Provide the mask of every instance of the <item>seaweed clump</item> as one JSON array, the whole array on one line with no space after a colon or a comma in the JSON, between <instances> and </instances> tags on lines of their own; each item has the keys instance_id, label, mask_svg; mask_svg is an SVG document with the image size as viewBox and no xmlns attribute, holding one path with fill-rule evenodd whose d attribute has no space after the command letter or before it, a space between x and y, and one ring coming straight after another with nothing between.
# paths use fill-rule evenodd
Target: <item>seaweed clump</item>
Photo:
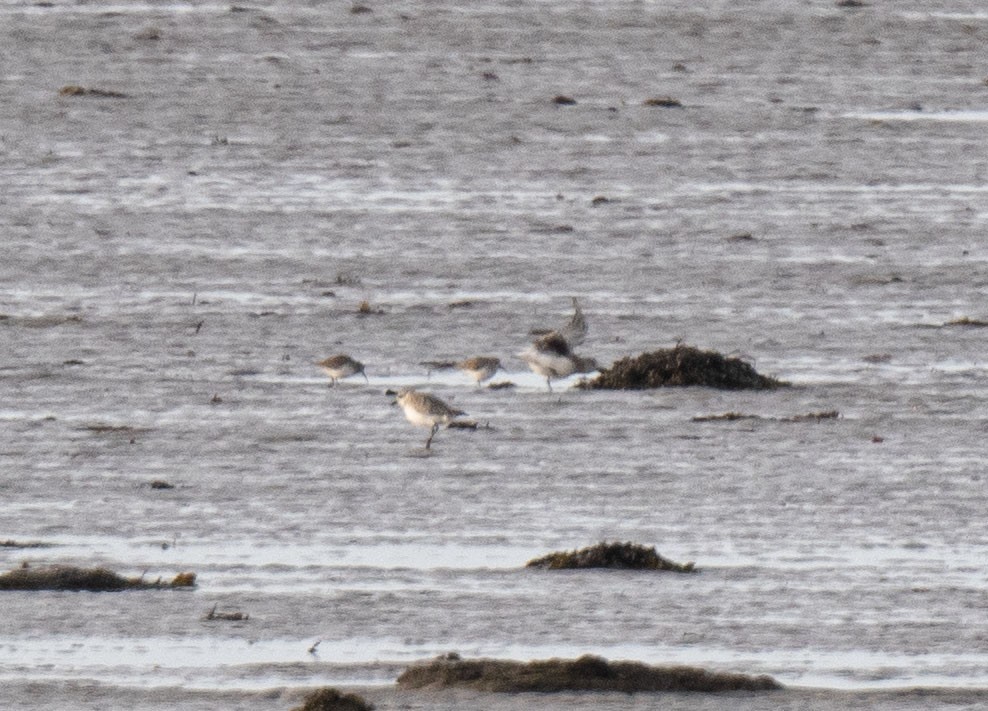
<instances>
[{"instance_id":1,"label":"seaweed clump","mask_svg":"<svg viewBox=\"0 0 988 711\"><path fill-rule=\"evenodd\" d=\"M775 389L788 386L787 382L759 374L750 364L737 357L728 357L714 351L705 351L678 343L673 349L664 349L620 359L604 370L596 378L577 384L584 389L618 389L635 390L674 386L703 386L729 390L750 389Z\"/></svg>"},{"instance_id":2,"label":"seaweed clump","mask_svg":"<svg viewBox=\"0 0 988 711\"><path fill-rule=\"evenodd\" d=\"M691 562L683 564L673 562L659 555L654 548L631 543L612 543L602 542L596 545L573 551L556 552L528 561L525 566L552 570L596 568L666 571L687 573L695 571L695 564Z\"/></svg>"},{"instance_id":3,"label":"seaweed clump","mask_svg":"<svg viewBox=\"0 0 988 711\"><path fill-rule=\"evenodd\" d=\"M127 95L121 92L96 88L88 88L76 85L65 85L59 91L59 95L64 96L90 96L104 98L127 98Z\"/></svg>"},{"instance_id":4,"label":"seaweed clump","mask_svg":"<svg viewBox=\"0 0 988 711\"><path fill-rule=\"evenodd\" d=\"M301 706L296 707L291 711L371 711L374 707L358 695L342 693L333 687L324 687L309 693L305 698Z\"/></svg>"},{"instance_id":5,"label":"seaweed clump","mask_svg":"<svg viewBox=\"0 0 988 711\"><path fill-rule=\"evenodd\" d=\"M955 326L978 327L988 327L988 321L977 319L973 319L966 316L953 319L945 323L944 326Z\"/></svg>"},{"instance_id":6,"label":"seaweed clump","mask_svg":"<svg viewBox=\"0 0 988 711\"><path fill-rule=\"evenodd\" d=\"M729 421L748 420L770 420L795 423L806 422L820 422L826 420L838 419L840 415L839 411L831 410L794 415L787 417L763 417L759 415L739 413L733 411L721 414L693 416L692 422Z\"/></svg>"},{"instance_id":7,"label":"seaweed clump","mask_svg":"<svg viewBox=\"0 0 988 711\"><path fill-rule=\"evenodd\" d=\"M764 675L756 676L734 673L713 672L702 668L686 666L653 666L631 661L610 662L598 656L586 655L574 660L554 659L525 662L486 659L462 660L445 656L406 669L397 680L397 686L410 689L461 687L487 692L519 693L526 692L598 691L639 692L711 692L776 690L782 687L774 678Z\"/></svg>"},{"instance_id":8,"label":"seaweed clump","mask_svg":"<svg viewBox=\"0 0 988 711\"><path fill-rule=\"evenodd\" d=\"M19 549L30 548L44 548L51 547L53 544L37 541L17 541L12 539L8 539L0 542L0 548L15 548Z\"/></svg>"},{"instance_id":9,"label":"seaweed clump","mask_svg":"<svg viewBox=\"0 0 988 711\"><path fill-rule=\"evenodd\" d=\"M170 582L164 582L160 578L154 582L145 582L143 577L127 578L105 568L83 568L65 565L51 565L37 568L29 567L21 567L0 575L0 591L39 591L43 590L64 591L90 591L94 592L117 591L132 589L153 589L191 587L195 585L195 573L180 573Z\"/></svg>"}]
</instances>

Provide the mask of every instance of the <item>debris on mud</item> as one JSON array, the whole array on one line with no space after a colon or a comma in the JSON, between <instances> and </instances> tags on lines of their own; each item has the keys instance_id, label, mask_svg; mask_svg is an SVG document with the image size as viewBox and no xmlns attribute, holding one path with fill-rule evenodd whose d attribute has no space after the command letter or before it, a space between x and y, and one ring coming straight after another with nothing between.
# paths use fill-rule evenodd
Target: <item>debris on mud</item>
<instances>
[{"instance_id":1,"label":"debris on mud","mask_svg":"<svg viewBox=\"0 0 988 711\"><path fill-rule=\"evenodd\" d=\"M127 98L126 94L120 92L95 88L88 88L76 85L67 85L62 87L59 91L59 96L89 96L103 98Z\"/></svg>"},{"instance_id":2,"label":"debris on mud","mask_svg":"<svg viewBox=\"0 0 988 711\"><path fill-rule=\"evenodd\" d=\"M175 485L163 480L154 480L150 482L149 487L154 490L167 490L174 489Z\"/></svg>"},{"instance_id":3,"label":"debris on mud","mask_svg":"<svg viewBox=\"0 0 988 711\"><path fill-rule=\"evenodd\" d=\"M542 568L551 570L599 568L635 570L651 570L687 573L696 572L695 564L691 562L680 564L664 558L656 552L655 548L632 543L602 542L596 545L573 551L556 552L528 561L526 567Z\"/></svg>"},{"instance_id":4,"label":"debris on mud","mask_svg":"<svg viewBox=\"0 0 988 711\"><path fill-rule=\"evenodd\" d=\"M37 541L17 541L10 539L0 541L0 548L13 548L17 549L36 548L45 548L53 546L53 544Z\"/></svg>"},{"instance_id":5,"label":"debris on mud","mask_svg":"<svg viewBox=\"0 0 988 711\"><path fill-rule=\"evenodd\" d=\"M301 706L296 707L291 711L372 711L374 707L357 694L342 693L333 687L324 687L311 692L305 697Z\"/></svg>"},{"instance_id":6,"label":"debris on mud","mask_svg":"<svg viewBox=\"0 0 988 711\"><path fill-rule=\"evenodd\" d=\"M732 242L753 242L758 241L751 232L738 232L740 233L735 233L727 237L727 241Z\"/></svg>"},{"instance_id":7,"label":"debris on mud","mask_svg":"<svg viewBox=\"0 0 988 711\"><path fill-rule=\"evenodd\" d=\"M134 35L134 39L141 41L157 41L162 39L162 32L159 27L152 26L148 26Z\"/></svg>"},{"instance_id":8,"label":"debris on mud","mask_svg":"<svg viewBox=\"0 0 988 711\"><path fill-rule=\"evenodd\" d=\"M83 568L66 565L51 565L37 568L28 566L15 569L0 575L0 591L38 591L45 590L68 591L91 591L95 592L137 589L157 589L194 587L196 577L194 573L180 573L170 582L163 582L160 578L154 582L145 582L143 576L136 578L125 578L105 568Z\"/></svg>"},{"instance_id":9,"label":"debris on mud","mask_svg":"<svg viewBox=\"0 0 988 711\"><path fill-rule=\"evenodd\" d=\"M643 106L670 108L682 108L683 104L679 100L669 96L662 96L649 98L643 101Z\"/></svg>"},{"instance_id":10,"label":"debris on mud","mask_svg":"<svg viewBox=\"0 0 988 711\"><path fill-rule=\"evenodd\" d=\"M196 574L192 572L184 572L176 575L168 586L171 587L193 587L196 583Z\"/></svg>"},{"instance_id":11,"label":"debris on mud","mask_svg":"<svg viewBox=\"0 0 988 711\"><path fill-rule=\"evenodd\" d=\"M37 316L23 316L0 313L0 323L13 326L19 326L27 328L46 328L55 327L68 324L76 324L84 322L82 316L75 314L64 315L60 314L52 314Z\"/></svg>"},{"instance_id":12,"label":"debris on mud","mask_svg":"<svg viewBox=\"0 0 988 711\"><path fill-rule=\"evenodd\" d=\"M209 612L202 618L207 621L244 621L249 620L249 614L238 611L230 612L217 612L217 605L214 605Z\"/></svg>"},{"instance_id":13,"label":"debris on mud","mask_svg":"<svg viewBox=\"0 0 988 711\"><path fill-rule=\"evenodd\" d=\"M726 421L732 421L756 419L763 419L758 415L746 414L734 411L715 415L707 415L695 416L691 418L693 422Z\"/></svg>"},{"instance_id":14,"label":"debris on mud","mask_svg":"<svg viewBox=\"0 0 988 711\"><path fill-rule=\"evenodd\" d=\"M693 422L728 421L747 420L765 420L783 422L818 422L823 420L838 419L841 414L835 410L828 411L814 412L786 417L765 417L758 415L730 412L714 415L695 416L691 418Z\"/></svg>"},{"instance_id":15,"label":"debris on mud","mask_svg":"<svg viewBox=\"0 0 988 711\"><path fill-rule=\"evenodd\" d=\"M703 351L694 347L678 344L672 349L663 349L633 357L622 358L600 372L597 377L578 383L576 387L584 389L623 389L632 390L676 386L703 386L729 390L744 389L773 389L790 386L789 383L759 374L750 364L739 358L724 356L714 351Z\"/></svg>"},{"instance_id":16,"label":"debris on mud","mask_svg":"<svg viewBox=\"0 0 988 711\"><path fill-rule=\"evenodd\" d=\"M949 321L943 324L946 327L956 326L971 327L988 327L988 321L974 319L964 316Z\"/></svg>"},{"instance_id":17,"label":"debris on mud","mask_svg":"<svg viewBox=\"0 0 988 711\"><path fill-rule=\"evenodd\" d=\"M569 96L563 95L556 95L552 100L554 104L559 105L574 105L577 103L575 99Z\"/></svg>"},{"instance_id":18,"label":"debris on mud","mask_svg":"<svg viewBox=\"0 0 988 711\"><path fill-rule=\"evenodd\" d=\"M598 691L639 692L697 692L764 691L782 689L781 684L771 677L709 671L703 668L684 666L653 666L631 661L610 662L598 656L586 655L574 660L554 659L525 662L486 659L466 660L445 656L407 668L397 679L398 687L408 689L462 687L488 692L516 693L523 692Z\"/></svg>"},{"instance_id":19,"label":"debris on mud","mask_svg":"<svg viewBox=\"0 0 988 711\"><path fill-rule=\"evenodd\" d=\"M366 300L360 302L357 309L357 315L360 316L385 315L385 312L383 308L373 306Z\"/></svg>"},{"instance_id":20,"label":"debris on mud","mask_svg":"<svg viewBox=\"0 0 988 711\"><path fill-rule=\"evenodd\" d=\"M446 428L450 429L485 430L493 430L489 423L481 424L478 420L462 419L454 420L446 424Z\"/></svg>"},{"instance_id":21,"label":"debris on mud","mask_svg":"<svg viewBox=\"0 0 988 711\"><path fill-rule=\"evenodd\" d=\"M123 435L134 434L144 434L151 431L149 428L129 425L116 425L98 422L80 425L76 429L90 432L96 434L119 434Z\"/></svg>"},{"instance_id":22,"label":"debris on mud","mask_svg":"<svg viewBox=\"0 0 988 711\"><path fill-rule=\"evenodd\" d=\"M813 412L800 415L796 415L785 418L780 418L782 422L818 422L824 420L837 419L840 417L840 413L834 409L829 411Z\"/></svg>"}]
</instances>

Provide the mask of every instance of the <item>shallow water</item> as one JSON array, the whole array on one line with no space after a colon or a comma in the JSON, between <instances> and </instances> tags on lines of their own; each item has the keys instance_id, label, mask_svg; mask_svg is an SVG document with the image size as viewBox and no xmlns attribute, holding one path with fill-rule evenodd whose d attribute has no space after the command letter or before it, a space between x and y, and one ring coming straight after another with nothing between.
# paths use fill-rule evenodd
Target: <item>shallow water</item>
<instances>
[{"instance_id":1,"label":"shallow water","mask_svg":"<svg viewBox=\"0 0 988 711\"><path fill-rule=\"evenodd\" d=\"M9 708L166 707L289 707L288 689L328 684L367 686L381 708L454 706L462 697L395 696L389 685L406 664L444 652L523 659L588 654L770 674L788 686L841 690L988 686L984 457L985 329L950 321L986 318L984 51L988 20L977 3L951 2L930 14L917 2L844 9L829 5L554 1L534 4L399 3L362 14L319 3L200 4L0 3L0 228L4 245L0 268L0 539L51 544L44 548L0 548L0 568L57 561L164 579L189 569L199 576L195 591L5 593L0 601L0 696ZM534 329L564 324L577 295L591 326L580 352L604 362L683 341L743 357L794 387L765 393L681 389L650 392L583 392L556 382L553 393L517 359ZM557 574L524 569L527 559L604 540L634 540L701 569L692 577L604 571ZM478 431L440 431L427 458L421 452L426 433L409 425L384 392L407 384L430 389L480 422ZM422 361L498 354L515 389L479 391L460 373L428 373ZM794 697L801 706L981 704L980 692L943 697ZM330 388L313 361L342 350L367 363L368 376ZM66 84L126 94L123 98L58 95ZM731 411L761 419L698 423L693 417ZM250 615L242 623L203 619L213 608ZM788 423L786 417L832 410L840 419ZM644 107L645 99L671 95L683 108Z\"/></svg>"}]
</instances>

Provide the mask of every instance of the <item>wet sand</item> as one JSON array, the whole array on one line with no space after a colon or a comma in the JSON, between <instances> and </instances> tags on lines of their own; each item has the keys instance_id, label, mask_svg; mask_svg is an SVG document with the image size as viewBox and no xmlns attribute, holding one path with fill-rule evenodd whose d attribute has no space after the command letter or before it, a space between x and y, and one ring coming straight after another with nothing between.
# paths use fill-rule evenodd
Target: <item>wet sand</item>
<instances>
[{"instance_id":1,"label":"wet sand","mask_svg":"<svg viewBox=\"0 0 988 711\"><path fill-rule=\"evenodd\" d=\"M982 687L987 663L984 458L986 229L984 147L988 19L980 3L873 2L857 10L828 3L409 2L353 13L350 4L270 2L244 4L64 2L0 4L0 332L1 336L0 540L43 541L49 548L0 550L0 568L56 563L108 566L124 576L198 574L196 590L101 594L9 593L0 598L0 706L12 709L288 709L315 685L360 689L381 709L506 708L982 708L986 693L937 687ZM389 686L404 664L449 651L521 659L590 654L772 675L791 688L769 695L496 695L402 692ZM795 387L765 394L695 388L585 393L539 379L517 357L536 329L565 323L575 294L590 324L579 352L605 362L682 342L743 357ZM598 573L552 576L522 569L526 559L603 540L632 540L699 567L700 575L674 578ZM384 391L409 384L432 391L486 426L472 432L439 431L429 455ZM514 389L481 391L462 374L430 374L421 362L498 354ZM367 365L367 378L330 387L315 362L344 350ZM211 609L250 615L237 623L204 619ZM737 422L693 419L732 412L754 416ZM808 413L833 411L828 421L798 420Z\"/></svg>"},{"instance_id":2,"label":"wet sand","mask_svg":"<svg viewBox=\"0 0 988 711\"><path fill-rule=\"evenodd\" d=\"M532 709L555 711L582 709L658 711L719 711L730 709L741 711L766 711L782 709L806 709L814 711L834 711L850 709L868 709L874 711L909 711L934 708L977 709L988 703L988 690L915 689L859 692L796 688L768 693L674 694L567 693L551 694L495 694L450 690L438 692L408 691L377 687L335 687L359 695L380 711L414 710L451 711L467 708L505 711ZM178 709L185 711L206 711L220 707L234 711L255 711L288 710L301 704L308 690L299 689L274 689L251 693L197 692L179 688L121 690L102 687L96 684L75 683L55 686L13 688L0 695L0 699L11 699L10 711L46 708L74 708L84 711L111 708L137 708L155 711Z\"/></svg>"}]
</instances>

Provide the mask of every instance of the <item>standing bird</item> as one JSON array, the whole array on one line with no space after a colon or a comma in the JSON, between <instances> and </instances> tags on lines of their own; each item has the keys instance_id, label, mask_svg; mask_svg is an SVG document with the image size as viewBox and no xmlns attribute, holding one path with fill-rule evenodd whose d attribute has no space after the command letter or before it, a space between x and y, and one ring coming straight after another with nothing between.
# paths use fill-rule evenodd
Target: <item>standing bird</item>
<instances>
[{"instance_id":1,"label":"standing bird","mask_svg":"<svg viewBox=\"0 0 988 711\"><path fill-rule=\"evenodd\" d=\"M366 375L363 364L347 355L343 354L339 354L327 358L316 363L331 379L330 387L336 386L338 380L359 373L369 382Z\"/></svg>"},{"instance_id":2,"label":"standing bird","mask_svg":"<svg viewBox=\"0 0 988 711\"><path fill-rule=\"evenodd\" d=\"M573 353L571 346L582 343L587 333L587 325L585 317L575 297L572 298L574 313L568 322L560 328L541 335L524 351L519 354L520 358L526 362L532 371L546 378L548 388L551 393L551 379L566 377L575 373L587 373L598 369L598 365L593 358L586 358Z\"/></svg>"},{"instance_id":3,"label":"standing bird","mask_svg":"<svg viewBox=\"0 0 988 711\"><path fill-rule=\"evenodd\" d=\"M395 404L400 405L408 421L414 425L432 428L425 444L425 449L430 449L431 442L441 424L448 424L457 417L467 413L451 407L443 401L431 394L419 392L411 388L402 388L398 392Z\"/></svg>"},{"instance_id":4,"label":"standing bird","mask_svg":"<svg viewBox=\"0 0 988 711\"><path fill-rule=\"evenodd\" d=\"M479 388L481 383L491 378L501 367L500 359L494 357L478 356L465 359L454 364L456 367L474 379Z\"/></svg>"},{"instance_id":5,"label":"standing bird","mask_svg":"<svg viewBox=\"0 0 988 711\"><path fill-rule=\"evenodd\" d=\"M587 373L598 369L598 365L594 359L582 357L573 353L567 341L559 332L554 331L541 337L535 341L524 351L519 354L520 358L525 361L533 372L546 378L548 390L552 393L551 379L566 377L575 373Z\"/></svg>"},{"instance_id":6,"label":"standing bird","mask_svg":"<svg viewBox=\"0 0 988 711\"><path fill-rule=\"evenodd\" d=\"M500 358L488 356L477 356L458 361L426 361L421 364L431 369L444 369L457 368L472 378L479 388L481 383L491 378L501 367Z\"/></svg>"}]
</instances>

